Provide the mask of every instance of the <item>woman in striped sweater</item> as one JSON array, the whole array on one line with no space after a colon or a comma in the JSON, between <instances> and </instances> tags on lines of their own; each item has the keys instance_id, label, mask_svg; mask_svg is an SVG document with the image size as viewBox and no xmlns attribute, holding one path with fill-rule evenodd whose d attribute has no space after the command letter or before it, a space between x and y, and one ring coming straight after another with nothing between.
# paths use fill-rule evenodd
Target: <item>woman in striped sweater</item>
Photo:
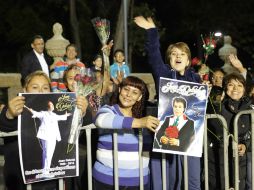
<instances>
[{"instance_id":1,"label":"woman in striped sweater","mask_svg":"<svg viewBox=\"0 0 254 190\"><path fill-rule=\"evenodd\" d=\"M139 168L138 145L138 128L147 128L153 131L158 126L159 122L157 118L150 116L142 117L142 112L144 109L144 105L148 95L147 87L141 79L133 76L129 76L123 80L119 87L119 92L116 96L116 98L112 97L111 106L106 105L99 109L95 119L95 124L99 129L99 137L97 151L97 158L93 170L93 174L95 190L114 190L113 154L113 130L111 129L117 130L118 142L118 161L119 183L119 189L132 190L139 190ZM149 167L148 169L149 156L148 151L143 151L143 168L144 184L147 185L149 176Z\"/></svg>"}]
</instances>

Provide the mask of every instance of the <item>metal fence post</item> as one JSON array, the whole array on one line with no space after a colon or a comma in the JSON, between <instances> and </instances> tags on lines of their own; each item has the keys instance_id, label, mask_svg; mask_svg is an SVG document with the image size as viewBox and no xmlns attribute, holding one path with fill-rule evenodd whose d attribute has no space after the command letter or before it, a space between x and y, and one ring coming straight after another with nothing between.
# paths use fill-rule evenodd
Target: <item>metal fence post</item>
<instances>
[{"instance_id":1,"label":"metal fence post","mask_svg":"<svg viewBox=\"0 0 254 190\"><path fill-rule=\"evenodd\" d=\"M238 121L240 116L246 114L250 114L251 116L251 133L254 126L254 110L246 110L238 112L234 119L234 134L235 138L233 142L233 152L235 159L235 190L239 190L239 163L238 146ZM253 144L251 144L252 146L252 189L254 189L253 183L254 185L253 177L254 163L253 165L254 157ZM254 143L253 135L251 135L251 142ZM246 153L247 155L247 152Z\"/></svg>"},{"instance_id":2,"label":"metal fence post","mask_svg":"<svg viewBox=\"0 0 254 190\"><path fill-rule=\"evenodd\" d=\"M119 188L118 170L118 145L117 132L118 131L114 130L113 135L113 140L114 144L113 142L114 149L113 153L114 157L114 180L115 190L118 190Z\"/></svg>"},{"instance_id":3,"label":"metal fence post","mask_svg":"<svg viewBox=\"0 0 254 190\"><path fill-rule=\"evenodd\" d=\"M225 189L229 189L229 179L228 162L228 138L227 123L224 117L218 114L206 114L206 120L209 119L219 119L222 123L223 127L223 131L224 149L224 167L225 185ZM204 151L207 151L204 153L204 157L205 167L207 167L207 170L205 170L205 176L207 177L205 180L207 190L208 188L209 190L208 185L209 181L208 176L208 157L207 148L205 148ZM207 146L207 131L203 134L206 135L204 138L206 141L204 141L204 146L208 147ZM204 123L207 125L207 122ZM207 129L207 126L204 128Z\"/></svg>"}]
</instances>

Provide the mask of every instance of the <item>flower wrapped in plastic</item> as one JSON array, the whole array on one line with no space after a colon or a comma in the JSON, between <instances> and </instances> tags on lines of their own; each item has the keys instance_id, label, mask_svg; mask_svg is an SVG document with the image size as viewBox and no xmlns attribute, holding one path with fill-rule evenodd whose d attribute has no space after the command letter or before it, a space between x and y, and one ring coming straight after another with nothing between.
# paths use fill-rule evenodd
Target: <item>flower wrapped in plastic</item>
<instances>
[{"instance_id":1,"label":"flower wrapped in plastic","mask_svg":"<svg viewBox=\"0 0 254 190\"><path fill-rule=\"evenodd\" d=\"M92 71L88 68L80 68L78 74L77 73L74 79L76 81L75 90L77 96L83 96L87 97L90 94L95 92L95 91L99 86L99 85L96 81L96 79ZM68 144L75 144L78 136L79 136L79 129L82 125L83 121L83 118L81 110L76 107L78 106L76 106L74 111L70 134L68 140ZM67 152L71 151L72 148L69 148L69 146Z\"/></svg>"},{"instance_id":2,"label":"flower wrapped in plastic","mask_svg":"<svg viewBox=\"0 0 254 190\"><path fill-rule=\"evenodd\" d=\"M106 19L103 19L99 17L96 17L91 20L91 21L96 32L98 37L99 37L100 41L103 47L104 46L107 44L107 43L109 39L110 33L110 21ZM110 49L106 48L103 48L102 52L103 52L104 70L104 71L109 72L110 66L109 59Z\"/></svg>"},{"instance_id":3,"label":"flower wrapped in plastic","mask_svg":"<svg viewBox=\"0 0 254 190\"><path fill-rule=\"evenodd\" d=\"M213 54L214 52L215 47L216 49L216 41L214 37L214 33L210 33L209 37L206 37L205 40L203 36L201 33L201 37L203 44L204 54L205 59L204 63L206 63L207 60L209 55Z\"/></svg>"},{"instance_id":4,"label":"flower wrapped in plastic","mask_svg":"<svg viewBox=\"0 0 254 190\"><path fill-rule=\"evenodd\" d=\"M85 96L85 97L96 90L98 88L98 84L95 77L94 73L92 72L90 68L81 68L79 74L76 74L76 75L74 79L76 82L76 86L75 88L77 95L81 96Z\"/></svg>"},{"instance_id":5,"label":"flower wrapped in plastic","mask_svg":"<svg viewBox=\"0 0 254 190\"><path fill-rule=\"evenodd\" d=\"M201 80L204 81L209 81L209 74L211 70L207 64L206 63L208 59L208 56L214 53L214 50L216 47L217 40L215 38L214 33L210 33L209 36L204 38L202 34L201 33L201 37L203 44L202 46L204 50L204 58L203 60L196 57L193 58L191 64L195 69L196 66L196 70L200 76Z\"/></svg>"},{"instance_id":6,"label":"flower wrapped in plastic","mask_svg":"<svg viewBox=\"0 0 254 190\"><path fill-rule=\"evenodd\" d=\"M106 45L110 35L110 21L106 19L102 19L99 17L95 17L97 18L93 18L91 21L97 34L97 35L99 38L102 44L102 45Z\"/></svg>"}]
</instances>

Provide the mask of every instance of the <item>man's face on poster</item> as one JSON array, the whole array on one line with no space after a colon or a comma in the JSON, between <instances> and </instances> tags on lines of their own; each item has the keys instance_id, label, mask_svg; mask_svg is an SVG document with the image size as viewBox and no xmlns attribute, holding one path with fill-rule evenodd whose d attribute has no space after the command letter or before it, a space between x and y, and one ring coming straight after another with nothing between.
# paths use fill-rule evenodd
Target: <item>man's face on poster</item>
<instances>
[{"instance_id":1,"label":"man's face on poster","mask_svg":"<svg viewBox=\"0 0 254 190\"><path fill-rule=\"evenodd\" d=\"M179 102L175 101L173 106L173 110L174 116L179 116L183 115L185 108L183 103L181 102Z\"/></svg>"},{"instance_id":2,"label":"man's face on poster","mask_svg":"<svg viewBox=\"0 0 254 190\"><path fill-rule=\"evenodd\" d=\"M49 102L48 105L48 109L49 111L53 111L54 110L54 106L52 102Z\"/></svg>"}]
</instances>

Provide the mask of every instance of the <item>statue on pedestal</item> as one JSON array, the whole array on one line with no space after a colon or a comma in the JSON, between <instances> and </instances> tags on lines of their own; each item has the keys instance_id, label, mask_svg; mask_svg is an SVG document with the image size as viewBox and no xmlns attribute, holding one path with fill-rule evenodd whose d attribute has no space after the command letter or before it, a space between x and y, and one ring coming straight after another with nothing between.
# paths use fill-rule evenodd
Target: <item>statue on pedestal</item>
<instances>
[{"instance_id":1,"label":"statue on pedestal","mask_svg":"<svg viewBox=\"0 0 254 190\"><path fill-rule=\"evenodd\" d=\"M240 72L237 69L232 66L228 57L231 54L237 55L237 49L233 46L231 45L232 41L231 37L229 36L224 36L224 43L223 47L220 48L218 53L220 58L224 61L224 66L222 67L223 71L227 74L229 74L233 72Z\"/></svg>"},{"instance_id":2,"label":"statue on pedestal","mask_svg":"<svg viewBox=\"0 0 254 190\"><path fill-rule=\"evenodd\" d=\"M53 70L54 68L55 63L61 60L63 60L63 58L66 52L66 46L70 44L69 40L65 39L62 35L63 29L61 24L59 23L55 23L53 26L53 33L54 33L53 37L46 41L45 47L49 56L53 57L54 61L54 63L50 66L50 70Z\"/></svg>"}]
</instances>

